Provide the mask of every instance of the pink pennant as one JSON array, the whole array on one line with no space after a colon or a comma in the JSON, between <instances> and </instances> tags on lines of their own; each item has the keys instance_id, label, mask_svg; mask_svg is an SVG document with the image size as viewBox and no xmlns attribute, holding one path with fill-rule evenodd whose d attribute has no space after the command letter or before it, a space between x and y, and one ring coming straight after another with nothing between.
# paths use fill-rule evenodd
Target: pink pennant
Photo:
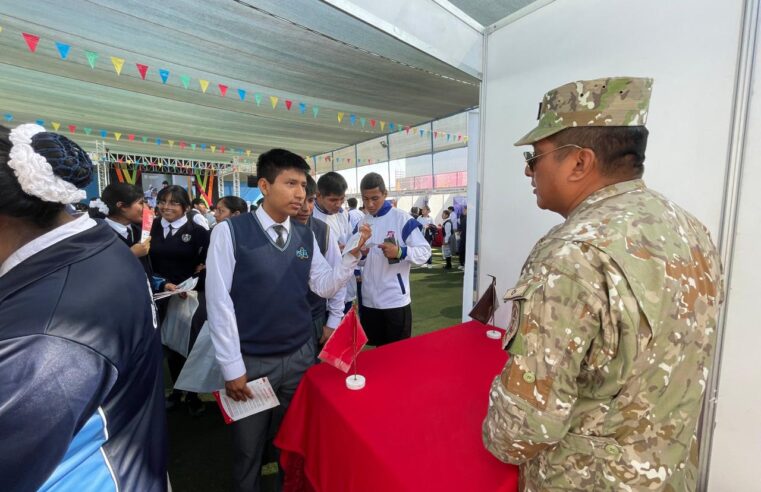
<instances>
[{"instance_id":1,"label":"pink pennant","mask_svg":"<svg viewBox=\"0 0 761 492\"><path fill-rule=\"evenodd\" d=\"M68 126L68 128L70 133L73 134L76 132L76 125L72 125L74 124Z\"/></svg>"},{"instance_id":2,"label":"pink pennant","mask_svg":"<svg viewBox=\"0 0 761 492\"><path fill-rule=\"evenodd\" d=\"M374 119L370 119L370 124L372 128L375 128L376 124L376 120Z\"/></svg>"},{"instance_id":3,"label":"pink pennant","mask_svg":"<svg viewBox=\"0 0 761 492\"><path fill-rule=\"evenodd\" d=\"M136 63L136 66L140 74L142 79L145 80L148 68L149 68L147 65Z\"/></svg>"},{"instance_id":4,"label":"pink pennant","mask_svg":"<svg viewBox=\"0 0 761 492\"><path fill-rule=\"evenodd\" d=\"M462 139L462 135L460 134L458 134L458 141L461 141Z\"/></svg>"},{"instance_id":5,"label":"pink pennant","mask_svg":"<svg viewBox=\"0 0 761 492\"><path fill-rule=\"evenodd\" d=\"M410 126L406 126L405 129L406 134L409 134L410 130Z\"/></svg>"},{"instance_id":6,"label":"pink pennant","mask_svg":"<svg viewBox=\"0 0 761 492\"><path fill-rule=\"evenodd\" d=\"M22 34L25 40L30 51L33 53L35 52L40 38L38 36L31 34L23 32Z\"/></svg>"},{"instance_id":7,"label":"pink pennant","mask_svg":"<svg viewBox=\"0 0 761 492\"><path fill-rule=\"evenodd\" d=\"M218 86L220 93L222 97L225 97L226 93L228 89L228 86L222 84L218 84Z\"/></svg>"},{"instance_id":8,"label":"pink pennant","mask_svg":"<svg viewBox=\"0 0 761 492\"><path fill-rule=\"evenodd\" d=\"M292 101L287 99L286 98L285 103L286 107L288 111L290 111L292 106Z\"/></svg>"},{"instance_id":9,"label":"pink pennant","mask_svg":"<svg viewBox=\"0 0 761 492\"><path fill-rule=\"evenodd\" d=\"M128 134L128 140L132 142L135 138L135 134Z\"/></svg>"}]
</instances>

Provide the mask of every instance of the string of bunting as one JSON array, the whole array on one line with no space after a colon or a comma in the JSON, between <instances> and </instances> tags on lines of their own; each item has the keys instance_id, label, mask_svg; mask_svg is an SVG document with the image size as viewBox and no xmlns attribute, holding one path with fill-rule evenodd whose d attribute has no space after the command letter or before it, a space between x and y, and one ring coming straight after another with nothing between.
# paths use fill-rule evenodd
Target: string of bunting
<instances>
[{"instance_id":1,"label":"string of bunting","mask_svg":"<svg viewBox=\"0 0 761 492\"><path fill-rule=\"evenodd\" d=\"M340 127L345 120L352 127L359 125L363 129L391 133L404 130L408 135L414 127L396 122L361 116L345 111L338 111L335 116ZM266 96L260 92L253 92L253 101L258 107L268 100L273 111L280 107L289 112L295 107L302 116L306 114L309 106L306 102L302 102L286 99L273 95ZM167 85L172 75L169 69L151 67L143 63L135 62L134 66L139 78L145 81L154 79L157 75L163 85ZM227 97L229 86L222 83L213 84L209 79L198 79L196 81L202 93L212 95L216 92L219 97ZM435 139L441 138L447 140L467 141L467 136L445 132L420 129L419 134L421 138L428 136L432 133ZM64 61L72 59L72 51L73 45L53 40L60 59ZM25 32L21 33L29 52L36 53L41 40L40 36ZM117 77L121 75L126 66L131 66L124 57L108 56ZM95 69L97 63L101 56L98 52L81 48L76 48L83 52L91 69ZM189 76L180 74L178 78L183 87L187 90L197 90L190 84L195 80ZM244 88L238 88L234 91L240 102L246 102L251 91ZM316 105L311 105L311 113L313 118L318 118L321 109ZM209 87L217 86L215 91L209 91Z\"/></svg>"}]
</instances>

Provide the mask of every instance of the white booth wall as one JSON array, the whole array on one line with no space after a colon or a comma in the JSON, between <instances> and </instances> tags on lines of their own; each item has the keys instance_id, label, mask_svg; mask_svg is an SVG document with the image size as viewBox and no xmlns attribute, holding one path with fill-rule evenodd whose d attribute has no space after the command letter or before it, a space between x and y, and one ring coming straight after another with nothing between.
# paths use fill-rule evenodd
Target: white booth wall
<instances>
[{"instance_id":1,"label":"white booth wall","mask_svg":"<svg viewBox=\"0 0 761 492\"><path fill-rule=\"evenodd\" d=\"M532 246L549 228L563 220L559 215L537 209L520 152L531 149L512 147L512 143L535 126L538 104L546 90L571 81L623 75L651 77L655 79L647 126L650 131L645 176L648 186L670 197L704 222L718 241L724 205L724 192L743 8L742 1L718 2L714 0L642 0L635 2L620 0L557 0L490 33L487 38L482 101L482 156L478 179L480 190L480 219L478 224L477 279L480 293L488 286L488 274L497 276L500 295L513 285ZM728 434L716 440L710 490L755 490L761 490L754 465L761 454L761 418L752 423L741 421L727 423L737 434ZM734 262L744 271L740 280L750 292L760 269L749 251L761 241L757 216L761 200L745 176L745 215L740 215L741 225L753 234L738 243L745 253ZM753 387L734 385L722 375L722 389L732 385L738 399L720 407L717 435L722 433L722 414L732 419L758 415L761 378L757 365L753 374L738 380L755 383ZM727 350L742 350L731 345L754 340L753 347L761 347L761 330L742 324L729 330ZM746 463L729 462L737 457L730 453L732 438L741 439L744 431L757 441L752 445L735 445L735 455L744 454ZM753 301L748 298L742 306L730 306L728 319L731 324L738 308L737 318L747 320ZM497 314L497 325L505 327L509 306L503 304ZM749 392L754 392L755 406L743 409L738 405ZM730 377L739 377L740 369L747 359L733 361ZM757 167L747 174L760 184ZM756 160L761 159L761 147L755 146Z\"/></svg>"}]
</instances>

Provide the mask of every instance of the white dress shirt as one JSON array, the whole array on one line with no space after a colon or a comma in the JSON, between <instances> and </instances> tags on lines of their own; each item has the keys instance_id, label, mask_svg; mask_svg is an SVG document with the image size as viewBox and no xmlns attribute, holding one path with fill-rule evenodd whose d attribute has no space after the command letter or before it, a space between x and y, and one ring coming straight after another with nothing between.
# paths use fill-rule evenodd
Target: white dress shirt
<instances>
[{"instance_id":1,"label":"white dress shirt","mask_svg":"<svg viewBox=\"0 0 761 492\"><path fill-rule=\"evenodd\" d=\"M105 221L115 232L125 239L130 239L130 235L129 226L122 224L111 219L107 217Z\"/></svg>"},{"instance_id":2,"label":"white dress shirt","mask_svg":"<svg viewBox=\"0 0 761 492\"><path fill-rule=\"evenodd\" d=\"M4 276L10 270L28 258L51 246L72 236L96 226L96 222L85 213L79 217L48 232L38 237L27 243L10 255L0 266L0 277Z\"/></svg>"},{"instance_id":3,"label":"white dress shirt","mask_svg":"<svg viewBox=\"0 0 761 492\"><path fill-rule=\"evenodd\" d=\"M349 222L348 213L340 209L338 213L329 214L318 206L320 205L316 203L313 212L313 216L324 222L329 226L331 233L336 239L340 248L347 244L353 234L353 229ZM352 302L357 296L356 280L353 277L346 286L346 294L344 298L344 303Z\"/></svg>"},{"instance_id":4,"label":"white dress shirt","mask_svg":"<svg viewBox=\"0 0 761 492\"><path fill-rule=\"evenodd\" d=\"M326 323L327 328L336 329L343 318L346 292L345 284L336 294L327 300L328 315ZM328 230L328 246L325 254L325 258L332 268L338 268L342 261L341 252L337 241L333 236L332 231Z\"/></svg>"},{"instance_id":5,"label":"white dress shirt","mask_svg":"<svg viewBox=\"0 0 761 492\"><path fill-rule=\"evenodd\" d=\"M231 287L236 263L233 244L228 222L221 222L212 230L206 265L206 299L211 338L215 348L217 361L221 367L224 379L228 382L245 374L246 370L240 350L240 340L233 302L229 294ZM343 256L337 268L333 269L328 263L321 253L317 241L313 235L313 252L309 277L309 287L316 294L327 299L333 297L352 276L359 259L350 254ZM262 226L274 241L278 238L273 226L278 225L264 210L263 205L254 212ZM291 223L289 217L282 224L290 235ZM254 286L251 295L255 295Z\"/></svg>"}]
</instances>

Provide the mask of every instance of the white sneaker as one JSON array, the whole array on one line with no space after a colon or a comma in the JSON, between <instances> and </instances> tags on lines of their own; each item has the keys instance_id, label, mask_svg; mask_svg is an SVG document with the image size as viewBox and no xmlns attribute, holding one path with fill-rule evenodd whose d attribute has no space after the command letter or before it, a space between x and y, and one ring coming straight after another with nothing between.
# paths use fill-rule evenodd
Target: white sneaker
<instances>
[{"instance_id":1,"label":"white sneaker","mask_svg":"<svg viewBox=\"0 0 761 492\"><path fill-rule=\"evenodd\" d=\"M462 266L458 266L457 269L460 270L464 270L464 267Z\"/></svg>"}]
</instances>

